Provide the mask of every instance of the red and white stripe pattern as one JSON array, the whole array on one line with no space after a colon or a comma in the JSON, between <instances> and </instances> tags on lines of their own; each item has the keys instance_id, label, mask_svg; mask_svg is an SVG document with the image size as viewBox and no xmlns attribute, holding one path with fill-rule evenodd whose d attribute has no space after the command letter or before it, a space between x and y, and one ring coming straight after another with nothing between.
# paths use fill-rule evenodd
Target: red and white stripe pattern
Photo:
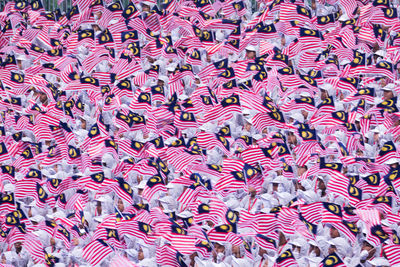
<instances>
[{"instance_id":1,"label":"red and white stripe pattern","mask_svg":"<svg viewBox=\"0 0 400 267\"><path fill-rule=\"evenodd\" d=\"M91 242L84 247L83 252L83 258L88 261L91 265L96 265L100 263L108 256L114 251L112 247L105 242L104 240L99 239Z\"/></svg>"}]
</instances>

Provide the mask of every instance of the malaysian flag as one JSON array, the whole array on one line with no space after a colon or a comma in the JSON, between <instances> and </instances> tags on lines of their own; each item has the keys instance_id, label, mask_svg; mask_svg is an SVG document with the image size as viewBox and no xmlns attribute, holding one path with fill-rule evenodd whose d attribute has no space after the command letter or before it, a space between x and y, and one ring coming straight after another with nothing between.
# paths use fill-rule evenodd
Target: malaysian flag
<instances>
[{"instance_id":1,"label":"malaysian flag","mask_svg":"<svg viewBox=\"0 0 400 267\"><path fill-rule=\"evenodd\" d=\"M279 256L276 260L276 266L282 267L297 266L298 266L297 262L291 250L292 249L288 249L279 255Z\"/></svg>"},{"instance_id":2,"label":"malaysian flag","mask_svg":"<svg viewBox=\"0 0 400 267\"><path fill-rule=\"evenodd\" d=\"M107 256L111 254L114 250L110 245L103 240L102 239L98 239L91 242L84 247L83 252L83 258L88 261L91 265L96 265L102 262Z\"/></svg>"},{"instance_id":3,"label":"malaysian flag","mask_svg":"<svg viewBox=\"0 0 400 267\"><path fill-rule=\"evenodd\" d=\"M332 266L333 267L345 267L346 265L338 255L334 252L330 254L323 259L319 266L322 267Z\"/></svg>"},{"instance_id":4,"label":"malaysian flag","mask_svg":"<svg viewBox=\"0 0 400 267\"><path fill-rule=\"evenodd\" d=\"M159 175L154 175L156 176L153 176L147 181L146 186L143 191L142 196L149 201L153 199L153 197L155 194L159 194L163 192L166 193L167 191L164 181Z\"/></svg>"}]
</instances>

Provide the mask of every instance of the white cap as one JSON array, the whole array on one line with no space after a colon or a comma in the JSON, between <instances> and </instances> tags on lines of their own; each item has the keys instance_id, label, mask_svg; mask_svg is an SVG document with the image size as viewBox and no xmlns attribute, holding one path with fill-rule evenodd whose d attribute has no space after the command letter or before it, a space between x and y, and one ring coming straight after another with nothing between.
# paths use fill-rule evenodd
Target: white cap
<instances>
[{"instance_id":1,"label":"white cap","mask_svg":"<svg viewBox=\"0 0 400 267\"><path fill-rule=\"evenodd\" d=\"M204 124L199 127L200 130L202 130L210 132L214 132L215 128L215 125L211 124L213 123L208 122Z\"/></svg>"},{"instance_id":2,"label":"white cap","mask_svg":"<svg viewBox=\"0 0 400 267\"><path fill-rule=\"evenodd\" d=\"M380 132L378 128L379 127L375 127L372 131L374 133L379 133Z\"/></svg>"},{"instance_id":3,"label":"white cap","mask_svg":"<svg viewBox=\"0 0 400 267\"><path fill-rule=\"evenodd\" d=\"M34 200L27 205L30 207L35 207L37 205L36 200Z\"/></svg>"},{"instance_id":4,"label":"white cap","mask_svg":"<svg viewBox=\"0 0 400 267\"><path fill-rule=\"evenodd\" d=\"M101 195L100 197L96 199L97 201L105 203L106 202L111 202L112 200L110 196L108 195Z\"/></svg>"},{"instance_id":5,"label":"white cap","mask_svg":"<svg viewBox=\"0 0 400 267\"><path fill-rule=\"evenodd\" d=\"M252 118L245 117L245 121L250 124L253 124Z\"/></svg>"},{"instance_id":6,"label":"white cap","mask_svg":"<svg viewBox=\"0 0 400 267\"><path fill-rule=\"evenodd\" d=\"M311 97L311 94L310 93L306 91L302 91L300 94L300 96L305 97Z\"/></svg>"},{"instance_id":7,"label":"white cap","mask_svg":"<svg viewBox=\"0 0 400 267\"><path fill-rule=\"evenodd\" d=\"M186 210L182 212L177 214L178 217L184 218L188 218L193 216L193 215L190 211Z\"/></svg>"},{"instance_id":8,"label":"white cap","mask_svg":"<svg viewBox=\"0 0 400 267\"><path fill-rule=\"evenodd\" d=\"M386 54L387 53L383 50L379 50L375 52L375 56L376 55L384 57Z\"/></svg>"},{"instance_id":9,"label":"white cap","mask_svg":"<svg viewBox=\"0 0 400 267\"><path fill-rule=\"evenodd\" d=\"M298 113L294 113L290 115L290 117L299 122L302 123L304 122L304 116Z\"/></svg>"},{"instance_id":10,"label":"white cap","mask_svg":"<svg viewBox=\"0 0 400 267\"><path fill-rule=\"evenodd\" d=\"M160 80L164 82L166 84L168 84L169 78L167 76L161 75L158 77L158 80Z\"/></svg>"},{"instance_id":11,"label":"white cap","mask_svg":"<svg viewBox=\"0 0 400 267\"><path fill-rule=\"evenodd\" d=\"M289 245L290 244L297 246L304 246L306 244L306 240L305 242L304 238L297 238L291 241L289 241Z\"/></svg>"},{"instance_id":12,"label":"white cap","mask_svg":"<svg viewBox=\"0 0 400 267\"><path fill-rule=\"evenodd\" d=\"M178 99L182 101L187 99L189 97L185 94L180 94L178 98Z\"/></svg>"},{"instance_id":13,"label":"white cap","mask_svg":"<svg viewBox=\"0 0 400 267\"><path fill-rule=\"evenodd\" d=\"M254 46L250 45L249 45L245 48L247 51L251 51L256 52L256 48Z\"/></svg>"},{"instance_id":14,"label":"white cap","mask_svg":"<svg viewBox=\"0 0 400 267\"><path fill-rule=\"evenodd\" d=\"M374 266L391 266L390 262L386 259L382 257L378 258L375 258L371 260L367 260L367 262Z\"/></svg>"},{"instance_id":15,"label":"white cap","mask_svg":"<svg viewBox=\"0 0 400 267\"><path fill-rule=\"evenodd\" d=\"M154 4L154 3L150 1L142 1L141 4L144 5L142 4L150 6L151 8Z\"/></svg>"},{"instance_id":16,"label":"white cap","mask_svg":"<svg viewBox=\"0 0 400 267\"><path fill-rule=\"evenodd\" d=\"M33 142L31 138L26 136L21 139L23 142Z\"/></svg>"},{"instance_id":17,"label":"white cap","mask_svg":"<svg viewBox=\"0 0 400 267\"><path fill-rule=\"evenodd\" d=\"M157 199L162 203L170 204L174 203L174 200L172 196L164 196L164 197Z\"/></svg>"},{"instance_id":18,"label":"white cap","mask_svg":"<svg viewBox=\"0 0 400 267\"><path fill-rule=\"evenodd\" d=\"M332 84L328 83L325 83L321 85L320 84L319 88L324 90L328 90L333 89L333 88Z\"/></svg>"},{"instance_id":19,"label":"white cap","mask_svg":"<svg viewBox=\"0 0 400 267\"><path fill-rule=\"evenodd\" d=\"M7 192L13 192L15 190L15 186L13 184L9 183L7 183L4 187L4 191Z\"/></svg>"},{"instance_id":20,"label":"white cap","mask_svg":"<svg viewBox=\"0 0 400 267\"><path fill-rule=\"evenodd\" d=\"M308 202L312 203L317 201L318 197L317 193L312 190L308 190L306 191L301 191L304 192L303 195L303 196L307 202Z\"/></svg>"},{"instance_id":21,"label":"white cap","mask_svg":"<svg viewBox=\"0 0 400 267\"><path fill-rule=\"evenodd\" d=\"M20 54L16 56L16 60L26 60L27 59L25 55L21 54Z\"/></svg>"},{"instance_id":22,"label":"white cap","mask_svg":"<svg viewBox=\"0 0 400 267\"><path fill-rule=\"evenodd\" d=\"M147 181L143 180L136 186L138 189L144 189L147 183Z\"/></svg>"},{"instance_id":23,"label":"white cap","mask_svg":"<svg viewBox=\"0 0 400 267\"><path fill-rule=\"evenodd\" d=\"M94 219L96 222L101 223L103 221L103 217L104 218L108 215L102 215L100 216L95 216Z\"/></svg>"},{"instance_id":24,"label":"white cap","mask_svg":"<svg viewBox=\"0 0 400 267\"><path fill-rule=\"evenodd\" d=\"M251 114L251 110L247 109L243 109L242 113L245 117L245 115L250 115Z\"/></svg>"},{"instance_id":25,"label":"white cap","mask_svg":"<svg viewBox=\"0 0 400 267\"><path fill-rule=\"evenodd\" d=\"M224 41L225 37L221 30L217 30L216 35L216 40L220 42Z\"/></svg>"},{"instance_id":26,"label":"white cap","mask_svg":"<svg viewBox=\"0 0 400 267\"><path fill-rule=\"evenodd\" d=\"M281 176L277 176L272 182L272 183L276 183L279 184L284 183L284 180L283 176L279 175Z\"/></svg>"},{"instance_id":27,"label":"white cap","mask_svg":"<svg viewBox=\"0 0 400 267\"><path fill-rule=\"evenodd\" d=\"M239 208L240 204L238 200L234 198L230 198L226 203L227 206L233 210L235 210Z\"/></svg>"},{"instance_id":28,"label":"white cap","mask_svg":"<svg viewBox=\"0 0 400 267\"><path fill-rule=\"evenodd\" d=\"M171 189L173 189L175 186L175 184L171 182L169 182L166 186L166 188Z\"/></svg>"},{"instance_id":29,"label":"white cap","mask_svg":"<svg viewBox=\"0 0 400 267\"><path fill-rule=\"evenodd\" d=\"M339 19L339 21L344 21L349 20L349 18L347 14L345 13L342 15L341 16Z\"/></svg>"},{"instance_id":30,"label":"white cap","mask_svg":"<svg viewBox=\"0 0 400 267\"><path fill-rule=\"evenodd\" d=\"M275 193L278 197L281 205L285 205L289 203L290 201L291 200L292 200L294 196L290 193L286 192L275 192Z\"/></svg>"},{"instance_id":31,"label":"white cap","mask_svg":"<svg viewBox=\"0 0 400 267\"><path fill-rule=\"evenodd\" d=\"M395 88L395 84L394 83L391 83L387 84L384 88L383 86L382 90L391 91Z\"/></svg>"},{"instance_id":32,"label":"white cap","mask_svg":"<svg viewBox=\"0 0 400 267\"><path fill-rule=\"evenodd\" d=\"M35 222L39 223L45 219L43 216L39 215L36 215L32 217L29 219L33 222Z\"/></svg>"},{"instance_id":33,"label":"white cap","mask_svg":"<svg viewBox=\"0 0 400 267\"><path fill-rule=\"evenodd\" d=\"M340 65L345 65L350 63L352 62L348 59L344 59L340 61Z\"/></svg>"},{"instance_id":34,"label":"white cap","mask_svg":"<svg viewBox=\"0 0 400 267\"><path fill-rule=\"evenodd\" d=\"M175 71L176 67L176 65L172 64L170 64L166 69L166 70L171 72Z\"/></svg>"},{"instance_id":35,"label":"white cap","mask_svg":"<svg viewBox=\"0 0 400 267\"><path fill-rule=\"evenodd\" d=\"M138 256L138 251L135 249L126 249L125 252L126 250L127 254L135 258Z\"/></svg>"},{"instance_id":36,"label":"white cap","mask_svg":"<svg viewBox=\"0 0 400 267\"><path fill-rule=\"evenodd\" d=\"M253 138L256 140L262 139L264 137L260 134L256 134L252 136L254 137Z\"/></svg>"},{"instance_id":37,"label":"white cap","mask_svg":"<svg viewBox=\"0 0 400 267\"><path fill-rule=\"evenodd\" d=\"M347 245L348 243L345 239L341 237L336 237L338 238L334 238L330 240L327 240L327 242L331 245L335 245L336 247L343 246Z\"/></svg>"},{"instance_id":38,"label":"white cap","mask_svg":"<svg viewBox=\"0 0 400 267\"><path fill-rule=\"evenodd\" d=\"M47 214L46 216L51 219L64 218L66 217L65 213L61 211L58 211L52 214Z\"/></svg>"},{"instance_id":39,"label":"white cap","mask_svg":"<svg viewBox=\"0 0 400 267\"><path fill-rule=\"evenodd\" d=\"M399 159L397 158L390 158L390 159L384 162L384 164L390 165L393 164L399 163Z\"/></svg>"}]
</instances>

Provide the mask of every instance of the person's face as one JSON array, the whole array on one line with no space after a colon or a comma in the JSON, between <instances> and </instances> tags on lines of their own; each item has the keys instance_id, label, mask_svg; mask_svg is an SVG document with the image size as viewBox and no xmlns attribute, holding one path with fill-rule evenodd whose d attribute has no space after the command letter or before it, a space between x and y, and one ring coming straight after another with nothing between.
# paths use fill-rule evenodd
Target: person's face
<instances>
[{"instance_id":1,"label":"person's face","mask_svg":"<svg viewBox=\"0 0 400 267\"><path fill-rule=\"evenodd\" d=\"M298 246L292 245L292 251L296 251L300 252L300 246Z\"/></svg>"},{"instance_id":2,"label":"person's face","mask_svg":"<svg viewBox=\"0 0 400 267\"><path fill-rule=\"evenodd\" d=\"M1 262L2 264L6 264L6 259L5 255L2 255L2 258Z\"/></svg>"},{"instance_id":3,"label":"person's face","mask_svg":"<svg viewBox=\"0 0 400 267\"><path fill-rule=\"evenodd\" d=\"M384 100L388 100L394 97L394 95L392 91L385 90L383 93L384 99Z\"/></svg>"},{"instance_id":4,"label":"person's face","mask_svg":"<svg viewBox=\"0 0 400 267\"><path fill-rule=\"evenodd\" d=\"M164 81L160 80L157 81L157 86L163 87L164 85Z\"/></svg>"},{"instance_id":5,"label":"person's face","mask_svg":"<svg viewBox=\"0 0 400 267\"><path fill-rule=\"evenodd\" d=\"M365 250L368 251L369 255L368 253L367 259L368 259L372 258L374 254L376 251L376 249L371 245L367 242L364 241L362 246L361 250Z\"/></svg>"},{"instance_id":6,"label":"person's face","mask_svg":"<svg viewBox=\"0 0 400 267\"><path fill-rule=\"evenodd\" d=\"M145 12L150 12L150 7L148 5L144 4L142 6L142 11Z\"/></svg>"},{"instance_id":7,"label":"person's face","mask_svg":"<svg viewBox=\"0 0 400 267\"><path fill-rule=\"evenodd\" d=\"M361 128L360 121L355 121L355 125L357 130L360 131Z\"/></svg>"},{"instance_id":8,"label":"person's face","mask_svg":"<svg viewBox=\"0 0 400 267\"><path fill-rule=\"evenodd\" d=\"M252 187L249 187L249 193L252 198L254 198L256 195L256 189Z\"/></svg>"},{"instance_id":9,"label":"person's face","mask_svg":"<svg viewBox=\"0 0 400 267\"><path fill-rule=\"evenodd\" d=\"M225 251L225 247L219 244L218 243L215 247L217 253L224 253Z\"/></svg>"},{"instance_id":10,"label":"person's face","mask_svg":"<svg viewBox=\"0 0 400 267\"><path fill-rule=\"evenodd\" d=\"M286 40L284 36L282 36L281 39L281 45L284 46L286 45Z\"/></svg>"},{"instance_id":11,"label":"person's face","mask_svg":"<svg viewBox=\"0 0 400 267\"><path fill-rule=\"evenodd\" d=\"M306 172L308 170L304 167L300 166L299 168L298 166L298 175L300 176Z\"/></svg>"},{"instance_id":12,"label":"person's face","mask_svg":"<svg viewBox=\"0 0 400 267\"><path fill-rule=\"evenodd\" d=\"M50 239L50 244L51 246L55 246L55 240L52 236Z\"/></svg>"},{"instance_id":13,"label":"person's face","mask_svg":"<svg viewBox=\"0 0 400 267\"><path fill-rule=\"evenodd\" d=\"M81 120L81 127L82 129L86 129L87 124L86 126L86 120L82 119Z\"/></svg>"},{"instance_id":14,"label":"person's face","mask_svg":"<svg viewBox=\"0 0 400 267\"><path fill-rule=\"evenodd\" d=\"M303 115L304 119L307 119L308 115L308 112L304 110L301 110L301 114Z\"/></svg>"},{"instance_id":15,"label":"person's face","mask_svg":"<svg viewBox=\"0 0 400 267\"><path fill-rule=\"evenodd\" d=\"M233 246L232 249L232 253L236 258L240 258L240 247L238 246Z\"/></svg>"},{"instance_id":16,"label":"person's face","mask_svg":"<svg viewBox=\"0 0 400 267\"><path fill-rule=\"evenodd\" d=\"M20 250L18 249L22 249L22 243L21 242L17 242L14 244L15 248L15 249Z\"/></svg>"},{"instance_id":17,"label":"person's face","mask_svg":"<svg viewBox=\"0 0 400 267\"><path fill-rule=\"evenodd\" d=\"M262 256L268 252L264 249L262 248L261 248L260 248L258 253L260 257L264 257Z\"/></svg>"},{"instance_id":18,"label":"person's face","mask_svg":"<svg viewBox=\"0 0 400 267\"><path fill-rule=\"evenodd\" d=\"M40 93L39 99L41 103L45 103L47 100L47 95L44 93Z\"/></svg>"},{"instance_id":19,"label":"person's face","mask_svg":"<svg viewBox=\"0 0 400 267\"><path fill-rule=\"evenodd\" d=\"M391 164L390 167L392 169L398 169L396 168L400 165L397 163L393 163L395 164Z\"/></svg>"},{"instance_id":20,"label":"person's face","mask_svg":"<svg viewBox=\"0 0 400 267\"><path fill-rule=\"evenodd\" d=\"M138 260L140 260L140 261L144 259L144 254L142 248L140 248L138 254Z\"/></svg>"},{"instance_id":21,"label":"person's face","mask_svg":"<svg viewBox=\"0 0 400 267\"><path fill-rule=\"evenodd\" d=\"M246 51L246 57L249 59L254 59L256 57L256 53L253 51Z\"/></svg>"},{"instance_id":22,"label":"person's face","mask_svg":"<svg viewBox=\"0 0 400 267\"><path fill-rule=\"evenodd\" d=\"M98 19L100 19L102 16L102 12L99 11L95 13L95 17Z\"/></svg>"},{"instance_id":23,"label":"person's face","mask_svg":"<svg viewBox=\"0 0 400 267\"><path fill-rule=\"evenodd\" d=\"M319 247L315 247L314 251L317 257L319 257L321 255L321 251Z\"/></svg>"},{"instance_id":24,"label":"person's face","mask_svg":"<svg viewBox=\"0 0 400 267\"><path fill-rule=\"evenodd\" d=\"M375 142L379 141L379 133L374 133L373 138Z\"/></svg>"},{"instance_id":25,"label":"person's face","mask_svg":"<svg viewBox=\"0 0 400 267\"><path fill-rule=\"evenodd\" d=\"M286 238L282 232L279 232L279 246L281 246L285 244L286 242Z\"/></svg>"},{"instance_id":26,"label":"person's face","mask_svg":"<svg viewBox=\"0 0 400 267\"><path fill-rule=\"evenodd\" d=\"M189 258L190 258L191 262L190 266L194 266L195 264L195 259L198 255L196 251L195 253L192 253Z\"/></svg>"},{"instance_id":27,"label":"person's face","mask_svg":"<svg viewBox=\"0 0 400 267\"><path fill-rule=\"evenodd\" d=\"M331 238L335 238L340 236L339 232L335 227L331 227L330 230L330 236Z\"/></svg>"},{"instance_id":28,"label":"person's face","mask_svg":"<svg viewBox=\"0 0 400 267\"><path fill-rule=\"evenodd\" d=\"M206 60L209 64L211 61L211 57L208 53L206 56Z\"/></svg>"},{"instance_id":29,"label":"person's face","mask_svg":"<svg viewBox=\"0 0 400 267\"><path fill-rule=\"evenodd\" d=\"M124 205L122 200L120 199L119 198L117 206L119 211L122 212L123 212L124 208Z\"/></svg>"},{"instance_id":30,"label":"person's face","mask_svg":"<svg viewBox=\"0 0 400 267\"><path fill-rule=\"evenodd\" d=\"M296 190L300 190L305 191L305 189L301 184L301 182L300 184L297 180L295 183L295 188Z\"/></svg>"},{"instance_id":31,"label":"person's face","mask_svg":"<svg viewBox=\"0 0 400 267\"><path fill-rule=\"evenodd\" d=\"M326 190L326 186L324 182L325 181L323 181L320 179L318 179L318 188L321 190Z\"/></svg>"},{"instance_id":32,"label":"person's face","mask_svg":"<svg viewBox=\"0 0 400 267\"><path fill-rule=\"evenodd\" d=\"M250 123L246 122L244 127L246 131L250 131L252 126Z\"/></svg>"},{"instance_id":33,"label":"person's face","mask_svg":"<svg viewBox=\"0 0 400 267\"><path fill-rule=\"evenodd\" d=\"M102 210L102 205L100 201L99 200L96 204L96 208L98 213L101 214Z\"/></svg>"},{"instance_id":34,"label":"person's face","mask_svg":"<svg viewBox=\"0 0 400 267\"><path fill-rule=\"evenodd\" d=\"M147 57L147 59L150 63L154 63L155 61L155 59L151 57Z\"/></svg>"},{"instance_id":35,"label":"person's face","mask_svg":"<svg viewBox=\"0 0 400 267\"><path fill-rule=\"evenodd\" d=\"M288 134L288 143L291 144L296 144L297 141L295 135L294 134L290 134L289 136Z\"/></svg>"},{"instance_id":36,"label":"person's face","mask_svg":"<svg viewBox=\"0 0 400 267\"><path fill-rule=\"evenodd\" d=\"M328 250L328 253L331 254L335 252L336 250L336 246L332 245L331 245Z\"/></svg>"},{"instance_id":37,"label":"person's face","mask_svg":"<svg viewBox=\"0 0 400 267\"><path fill-rule=\"evenodd\" d=\"M321 90L321 100L326 100L324 99L328 98L328 94L326 90Z\"/></svg>"},{"instance_id":38,"label":"person's face","mask_svg":"<svg viewBox=\"0 0 400 267\"><path fill-rule=\"evenodd\" d=\"M279 191L278 190L279 184L277 183L273 183L272 190L275 192Z\"/></svg>"}]
</instances>

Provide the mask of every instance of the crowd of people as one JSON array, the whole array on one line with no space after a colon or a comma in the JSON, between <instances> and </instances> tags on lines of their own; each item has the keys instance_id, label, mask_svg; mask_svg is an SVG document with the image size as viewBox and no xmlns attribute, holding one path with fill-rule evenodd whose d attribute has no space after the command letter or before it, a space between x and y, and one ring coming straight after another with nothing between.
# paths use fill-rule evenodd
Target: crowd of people
<instances>
[{"instance_id":1,"label":"crowd of people","mask_svg":"<svg viewBox=\"0 0 400 267\"><path fill-rule=\"evenodd\" d=\"M69 11L46 11L41 0L7 2L0 16L0 228L1 266L265 266L400 266L400 165L400 140L399 83L400 39L399 0L260 0L199 0L131 1L125 6L114 0L73 0Z\"/></svg>"}]
</instances>

